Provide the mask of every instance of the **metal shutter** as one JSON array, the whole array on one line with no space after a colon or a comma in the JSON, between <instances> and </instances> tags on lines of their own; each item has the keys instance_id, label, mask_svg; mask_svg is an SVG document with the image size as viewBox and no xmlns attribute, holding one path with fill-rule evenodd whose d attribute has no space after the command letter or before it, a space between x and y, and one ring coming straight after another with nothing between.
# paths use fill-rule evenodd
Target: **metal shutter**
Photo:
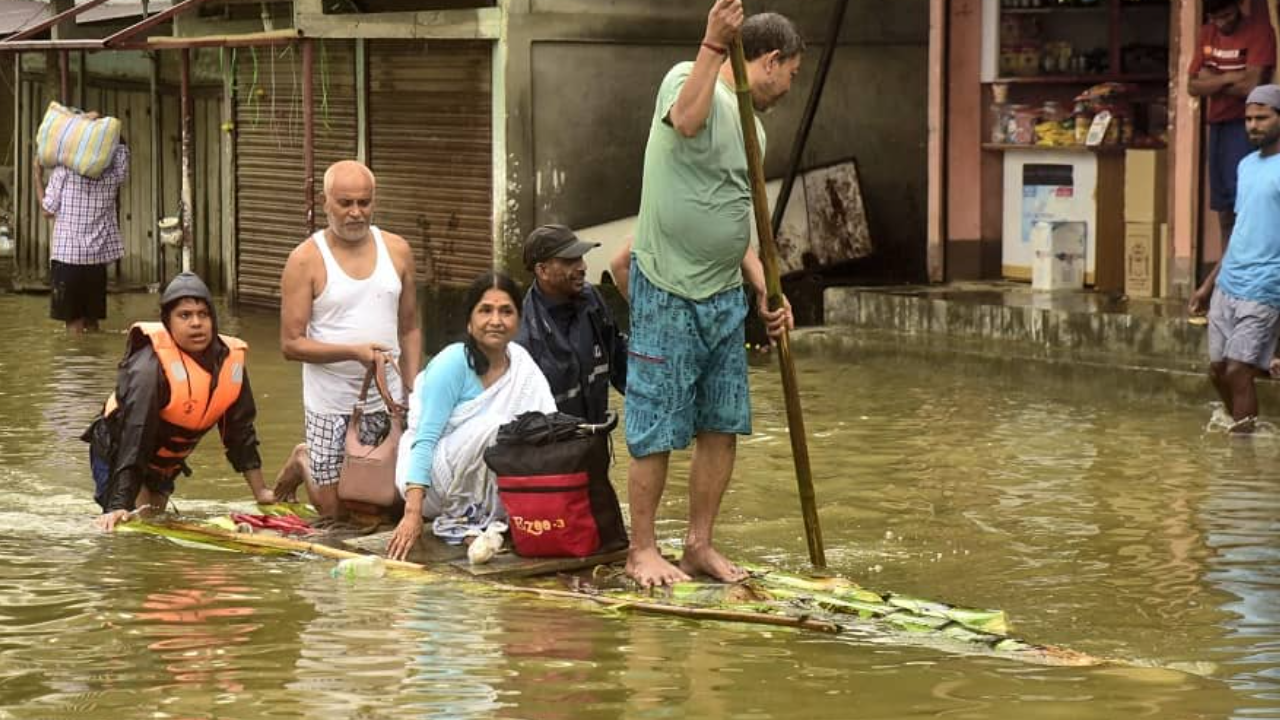
<instances>
[{"instance_id":1,"label":"metal shutter","mask_svg":"<svg viewBox=\"0 0 1280 720\"><path fill-rule=\"evenodd\" d=\"M465 286L477 275L493 267L491 64L492 44L485 42L372 40L369 45L369 70L370 164L377 177L376 224L409 240L417 259L420 282L440 286Z\"/></svg>"},{"instance_id":2,"label":"metal shutter","mask_svg":"<svg viewBox=\"0 0 1280 720\"><path fill-rule=\"evenodd\" d=\"M236 156L238 263L238 299L242 303L275 307L279 305L281 272L289 254L307 235L305 211L301 48L295 45L237 50L236 114ZM315 122L315 227L324 227L322 176L328 165L339 160L355 158L357 141L354 48L352 41L318 41L315 50L314 74Z\"/></svg>"}]
</instances>

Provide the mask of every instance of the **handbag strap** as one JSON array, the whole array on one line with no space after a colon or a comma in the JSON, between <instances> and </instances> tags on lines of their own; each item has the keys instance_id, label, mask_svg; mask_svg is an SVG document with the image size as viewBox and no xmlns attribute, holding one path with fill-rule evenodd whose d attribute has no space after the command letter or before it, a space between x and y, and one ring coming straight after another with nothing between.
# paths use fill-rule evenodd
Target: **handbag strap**
<instances>
[{"instance_id":1,"label":"handbag strap","mask_svg":"<svg viewBox=\"0 0 1280 720\"><path fill-rule=\"evenodd\" d=\"M359 399L361 405L365 404L371 383L375 384L378 392L385 404L389 413L394 416L407 413L407 391L404 387L403 377L401 378L402 390L406 391L405 401L401 403L392 398L388 386L386 376L387 358L384 353L375 353L373 365L367 369L361 388ZM394 363L390 363L393 370L399 374L399 367Z\"/></svg>"}]
</instances>

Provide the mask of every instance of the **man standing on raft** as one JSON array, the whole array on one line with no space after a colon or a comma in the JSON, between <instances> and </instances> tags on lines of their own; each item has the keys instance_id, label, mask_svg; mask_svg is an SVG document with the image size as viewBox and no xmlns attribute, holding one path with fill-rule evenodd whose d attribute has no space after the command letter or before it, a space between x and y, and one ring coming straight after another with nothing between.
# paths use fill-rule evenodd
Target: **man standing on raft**
<instances>
[{"instance_id":1,"label":"man standing on raft","mask_svg":"<svg viewBox=\"0 0 1280 720\"><path fill-rule=\"evenodd\" d=\"M747 574L712 547L713 524L734 466L737 435L752 432L743 329L747 310L742 294L743 281L753 290L762 317L772 336L793 325L789 304L777 311L768 310L763 267L750 245L752 204L745 147L727 49L741 31L753 104L758 111L768 110L789 91L806 45L793 24L781 15L766 12L745 20L741 0L717 0L709 12L706 33L695 61L677 64L661 83L646 150L641 205L630 270L631 334L627 376L626 433L630 454L629 485L632 537L626 572L642 586L668 585L701 573L729 583L743 579ZM696 436L689 488L689 524L680 568L663 559L656 544L655 516L665 486L670 451L687 447ZM764 131L756 121L763 147Z\"/></svg>"}]
</instances>

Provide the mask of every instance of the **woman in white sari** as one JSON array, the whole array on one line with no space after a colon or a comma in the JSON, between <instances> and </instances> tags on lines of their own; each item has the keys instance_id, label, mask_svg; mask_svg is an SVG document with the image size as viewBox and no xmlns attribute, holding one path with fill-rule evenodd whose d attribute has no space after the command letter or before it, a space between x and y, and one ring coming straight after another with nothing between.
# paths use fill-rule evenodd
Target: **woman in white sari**
<instances>
[{"instance_id":1,"label":"woman in white sari","mask_svg":"<svg viewBox=\"0 0 1280 720\"><path fill-rule=\"evenodd\" d=\"M469 530L479 530L506 515L497 494L494 476L484 463L482 452L494 442L498 428L526 411L555 412L556 406L550 388L537 364L522 347L512 342L519 325L520 292L513 280L503 274L489 272L474 280L466 295L469 317L465 342L452 344L437 355L417 377L411 397L407 429L397 464L397 485L405 501L405 513L388 543L387 557L402 560L420 537L426 520L433 520L433 531L448 540L460 540Z\"/></svg>"}]
</instances>

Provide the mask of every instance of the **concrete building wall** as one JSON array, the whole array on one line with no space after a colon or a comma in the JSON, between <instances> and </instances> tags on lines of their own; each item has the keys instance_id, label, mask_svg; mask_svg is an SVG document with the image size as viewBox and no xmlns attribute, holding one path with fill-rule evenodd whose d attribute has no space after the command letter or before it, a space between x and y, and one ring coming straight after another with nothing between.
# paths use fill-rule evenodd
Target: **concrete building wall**
<instances>
[{"instance_id":1,"label":"concrete building wall","mask_svg":"<svg viewBox=\"0 0 1280 720\"><path fill-rule=\"evenodd\" d=\"M515 0L510 3L507 30L507 111L508 203L504 242L514 250L525 233L542 223L557 222L581 228L636 214L639 204L643 155L657 87L671 65L695 57L710 3L681 0ZM907 279L922 278L925 270L926 110L928 35L928 0L876 3L851 1L828 82L803 161L805 167L857 158L876 254L871 263L880 277ZM772 178L784 174L794 135L815 75L832 2L776 1L750 3L750 12L777 11L796 19L811 47L791 95L764 121L769 140L765 174Z\"/></svg>"}]
</instances>

